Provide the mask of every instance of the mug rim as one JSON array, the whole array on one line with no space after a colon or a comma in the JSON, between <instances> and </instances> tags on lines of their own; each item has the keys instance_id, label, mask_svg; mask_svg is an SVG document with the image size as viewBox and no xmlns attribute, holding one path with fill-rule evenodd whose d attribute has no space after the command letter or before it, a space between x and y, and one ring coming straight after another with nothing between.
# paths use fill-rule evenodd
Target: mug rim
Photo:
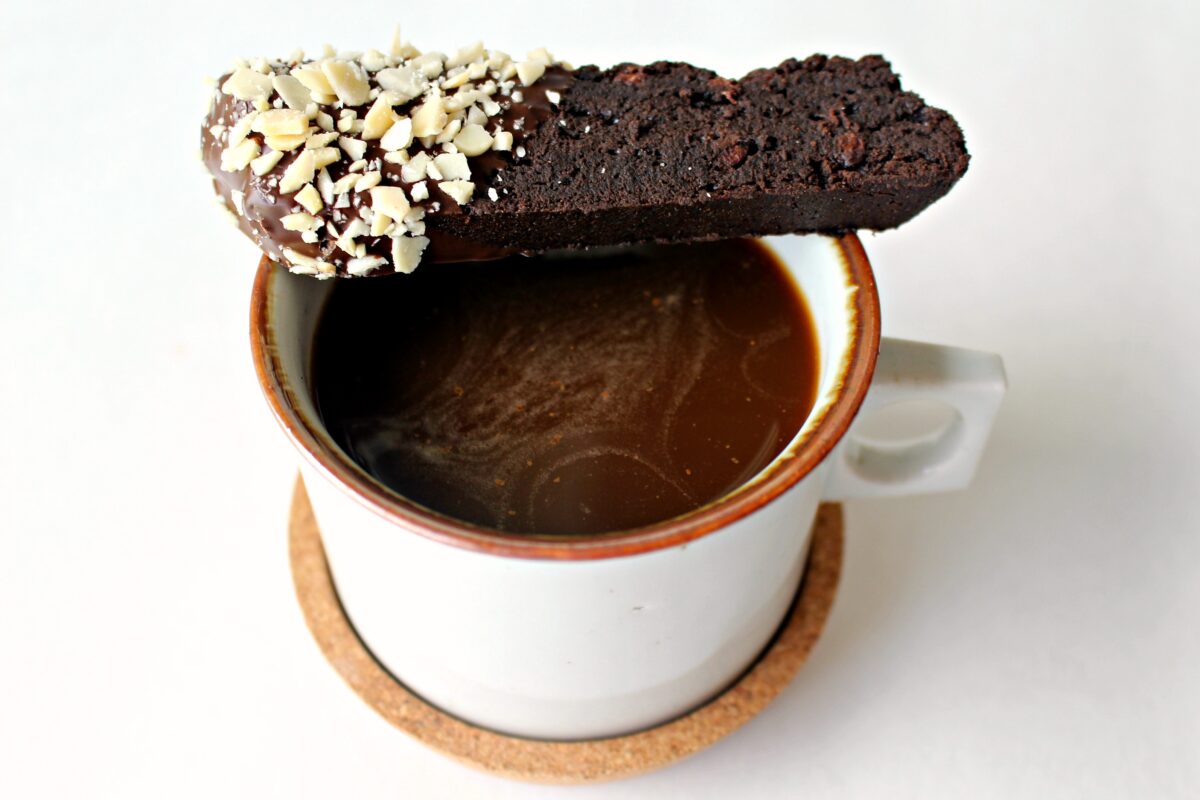
<instances>
[{"instance_id":1,"label":"mug rim","mask_svg":"<svg viewBox=\"0 0 1200 800\"><path fill-rule=\"evenodd\" d=\"M875 368L881 334L879 296L870 263L856 233L852 232L833 237L842 256L851 293L851 319L849 342L833 398L816 419L809 435L789 456L777 461L740 490L684 515L630 530L582 536L549 536L506 533L469 524L431 511L391 492L354 466L347 457L325 444L287 397L290 393L271 335L269 304L271 281L277 270L269 257L261 257L251 295L250 337L256 377L274 416L290 440L313 466L355 500L399 528L439 542L483 554L506 557L578 561L624 557L657 551L691 542L737 522L773 500L805 478L825 459L845 434L865 399Z\"/></svg>"}]
</instances>

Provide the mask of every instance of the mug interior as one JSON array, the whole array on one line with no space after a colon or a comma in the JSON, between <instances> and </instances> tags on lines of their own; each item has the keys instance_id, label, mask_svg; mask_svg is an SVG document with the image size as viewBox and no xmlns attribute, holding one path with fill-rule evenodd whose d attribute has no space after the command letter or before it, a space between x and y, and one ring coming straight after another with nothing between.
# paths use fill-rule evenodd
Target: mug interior
<instances>
[{"instance_id":1,"label":"mug interior","mask_svg":"<svg viewBox=\"0 0 1200 800\"><path fill-rule=\"evenodd\" d=\"M878 299L870 266L856 234L837 237L817 235L768 237L762 241L774 251L808 305L817 335L819 360L817 399L804 424L782 452L753 478L722 498L678 517L632 530L586 536L550 536L504 533L458 521L413 503L383 486L348 457L325 430L316 407L311 372L315 327L335 283L291 274L263 259L255 284L252 305L251 334L256 370L273 412L296 445L323 473L361 502L403 527L453 544L500 554L544 558L591 558L627 555L685 542L732 522L774 498L814 469L841 438L862 401L874 369L879 339Z\"/></svg>"}]
</instances>

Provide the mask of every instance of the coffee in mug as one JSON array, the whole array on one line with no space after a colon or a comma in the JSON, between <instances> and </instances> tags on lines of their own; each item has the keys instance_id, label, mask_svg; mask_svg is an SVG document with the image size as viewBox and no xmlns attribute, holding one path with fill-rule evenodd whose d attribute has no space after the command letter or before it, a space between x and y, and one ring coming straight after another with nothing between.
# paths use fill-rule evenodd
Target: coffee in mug
<instances>
[{"instance_id":1,"label":"coffee in mug","mask_svg":"<svg viewBox=\"0 0 1200 800\"><path fill-rule=\"evenodd\" d=\"M336 283L316 330L313 367L317 405L324 425L346 454L387 488L441 515L499 531L545 535L585 535L632 529L686 514L737 489L769 465L799 431L816 401L819 357L813 319L803 295L775 254L754 239L616 249L597 255L514 257L503 261L446 265L405 276Z\"/></svg>"}]
</instances>

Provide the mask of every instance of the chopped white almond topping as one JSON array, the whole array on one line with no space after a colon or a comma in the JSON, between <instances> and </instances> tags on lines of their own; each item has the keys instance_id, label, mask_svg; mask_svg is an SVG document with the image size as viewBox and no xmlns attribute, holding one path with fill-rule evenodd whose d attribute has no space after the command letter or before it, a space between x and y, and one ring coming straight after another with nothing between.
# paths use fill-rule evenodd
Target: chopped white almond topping
<instances>
[{"instance_id":1,"label":"chopped white almond topping","mask_svg":"<svg viewBox=\"0 0 1200 800\"><path fill-rule=\"evenodd\" d=\"M411 65L415 68L426 78L430 80L438 77L443 72L443 58L438 53L426 53L417 57L412 60Z\"/></svg>"},{"instance_id":2,"label":"chopped white almond topping","mask_svg":"<svg viewBox=\"0 0 1200 800\"><path fill-rule=\"evenodd\" d=\"M311 244L317 244L320 240L319 234L315 231L311 230L301 231L301 240L306 243Z\"/></svg>"},{"instance_id":3,"label":"chopped white almond topping","mask_svg":"<svg viewBox=\"0 0 1200 800\"><path fill-rule=\"evenodd\" d=\"M258 115L250 129L266 136L296 136L296 134L308 134L308 116L304 111L287 108L273 108L268 111Z\"/></svg>"},{"instance_id":4,"label":"chopped white almond topping","mask_svg":"<svg viewBox=\"0 0 1200 800\"><path fill-rule=\"evenodd\" d=\"M541 47L530 51L526 54L529 61L539 62L547 66L553 63L553 57L545 47Z\"/></svg>"},{"instance_id":5,"label":"chopped white almond topping","mask_svg":"<svg viewBox=\"0 0 1200 800\"><path fill-rule=\"evenodd\" d=\"M342 155L340 150L335 147L321 147L312 151L314 155L314 164L317 169L333 164L340 160Z\"/></svg>"},{"instance_id":6,"label":"chopped white almond topping","mask_svg":"<svg viewBox=\"0 0 1200 800\"><path fill-rule=\"evenodd\" d=\"M304 266L318 268L319 264L324 263L319 260L306 255L290 248L283 248L282 252L285 258L291 263L298 266Z\"/></svg>"},{"instance_id":7,"label":"chopped white almond topping","mask_svg":"<svg viewBox=\"0 0 1200 800\"><path fill-rule=\"evenodd\" d=\"M347 273L354 276L361 276L377 269L387 263L385 258L378 256L366 256L362 257L349 259L346 265Z\"/></svg>"},{"instance_id":8,"label":"chopped white almond topping","mask_svg":"<svg viewBox=\"0 0 1200 800\"><path fill-rule=\"evenodd\" d=\"M404 150L385 153L383 160L389 163L404 165L408 163L410 159L409 154Z\"/></svg>"},{"instance_id":9,"label":"chopped white almond topping","mask_svg":"<svg viewBox=\"0 0 1200 800\"><path fill-rule=\"evenodd\" d=\"M330 114L323 112L318 112L315 117L316 122L321 129L328 132L332 132L335 130L333 118Z\"/></svg>"},{"instance_id":10,"label":"chopped white almond topping","mask_svg":"<svg viewBox=\"0 0 1200 800\"><path fill-rule=\"evenodd\" d=\"M264 140L265 144L272 149L289 152L298 148L305 144L307 137L303 134L295 134L297 135L273 136L266 136Z\"/></svg>"},{"instance_id":11,"label":"chopped white almond topping","mask_svg":"<svg viewBox=\"0 0 1200 800\"><path fill-rule=\"evenodd\" d=\"M296 231L305 231L312 230L316 221L315 217L305 212L297 212L282 217L280 221L285 230Z\"/></svg>"},{"instance_id":12,"label":"chopped white almond topping","mask_svg":"<svg viewBox=\"0 0 1200 800\"><path fill-rule=\"evenodd\" d=\"M499 195L497 191L494 187L490 187L487 193L490 200L494 202L498 201Z\"/></svg>"},{"instance_id":13,"label":"chopped white almond topping","mask_svg":"<svg viewBox=\"0 0 1200 800\"><path fill-rule=\"evenodd\" d=\"M382 177L380 171L371 171L365 173L359 177L354 187L354 191L360 193L368 190L377 186L381 183Z\"/></svg>"},{"instance_id":14,"label":"chopped white almond topping","mask_svg":"<svg viewBox=\"0 0 1200 800\"><path fill-rule=\"evenodd\" d=\"M258 176L263 176L272 170L279 162L284 154L280 151L269 151L250 161L250 166L253 173Z\"/></svg>"},{"instance_id":15,"label":"chopped white almond topping","mask_svg":"<svg viewBox=\"0 0 1200 800\"><path fill-rule=\"evenodd\" d=\"M429 197L428 187L426 181L422 180L414 184L411 188L411 197L412 201L417 202L425 200Z\"/></svg>"},{"instance_id":16,"label":"chopped white almond topping","mask_svg":"<svg viewBox=\"0 0 1200 800\"><path fill-rule=\"evenodd\" d=\"M352 257L357 256L357 250L356 243L353 237L344 233L336 240L335 245L340 249Z\"/></svg>"},{"instance_id":17,"label":"chopped white almond topping","mask_svg":"<svg viewBox=\"0 0 1200 800\"><path fill-rule=\"evenodd\" d=\"M474 190L474 183L466 180L450 180L439 183L439 188L461 205L465 205L471 200Z\"/></svg>"},{"instance_id":18,"label":"chopped white almond topping","mask_svg":"<svg viewBox=\"0 0 1200 800\"><path fill-rule=\"evenodd\" d=\"M515 62L510 62L499 69L499 76L501 81L510 81L518 75L519 65Z\"/></svg>"},{"instance_id":19,"label":"chopped white almond topping","mask_svg":"<svg viewBox=\"0 0 1200 800\"><path fill-rule=\"evenodd\" d=\"M490 51L486 63L489 68L494 70L498 70L511 61L511 57L503 51L494 50Z\"/></svg>"},{"instance_id":20,"label":"chopped white almond topping","mask_svg":"<svg viewBox=\"0 0 1200 800\"><path fill-rule=\"evenodd\" d=\"M465 68L457 68L451 77L444 79L441 83L441 87L446 90L453 89L463 86L470 81L470 76L468 72Z\"/></svg>"},{"instance_id":21,"label":"chopped white almond topping","mask_svg":"<svg viewBox=\"0 0 1200 800\"><path fill-rule=\"evenodd\" d=\"M394 219L402 219L411 207L401 187L386 187L378 186L370 190L371 202L372 207L376 213L383 213Z\"/></svg>"},{"instance_id":22,"label":"chopped white almond topping","mask_svg":"<svg viewBox=\"0 0 1200 800\"><path fill-rule=\"evenodd\" d=\"M368 141L380 139L399 117L391 108L400 102L397 96L389 92L382 92L365 115L362 139Z\"/></svg>"},{"instance_id":23,"label":"chopped white almond topping","mask_svg":"<svg viewBox=\"0 0 1200 800\"><path fill-rule=\"evenodd\" d=\"M502 110L500 105L491 99L485 99L481 104L482 110L488 117L492 117L499 113Z\"/></svg>"},{"instance_id":24,"label":"chopped white almond topping","mask_svg":"<svg viewBox=\"0 0 1200 800\"><path fill-rule=\"evenodd\" d=\"M422 236L416 237L393 237L392 244L392 257L394 270L408 275L417 267L420 262L422 254L429 242L428 238Z\"/></svg>"},{"instance_id":25,"label":"chopped white almond topping","mask_svg":"<svg viewBox=\"0 0 1200 800\"><path fill-rule=\"evenodd\" d=\"M400 58L403 54L403 46L401 36L401 28L397 23L394 27L389 49L390 55L394 58Z\"/></svg>"},{"instance_id":26,"label":"chopped white almond topping","mask_svg":"<svg viewBox=\"0 0 1200 800\"><path fill-rule=\"evenodd\" d=\"M222 124L215 124L209 127L209 131L210 135L214 138L218 138L226 130L226 126Z\"/></svg>"},{"instance_id":27,"label":"chopped white almond topping","mask_svg":"<svg viewBox=\"0 0 1200 800\"><path fill-rule=\"evenodd\" d=\"M480 60L484 58L485 53L482 41L477 41L472 44L460 49L444 63L447 69L466 65L472 62Z\"/></svg>"},{"instance_id":28,"label":"chopped white almond topping","mask_svg":"<svg viewBox=\"0 0 1200 800\"><path fill-rule=\"evenodd\" d=\"M387 66L387 59L384 54L374 49L369 49L361 56L359 60L364 69L371 73L375 73L383 69Z\"/></svg>"},{"instance_id":29,"label":"chopped white almond topping","mask_svg":"<svg viewBox=\"0 0 1200 800\"><path fill-rule=\"evenodd\" d=\"M333 183L333 194L343 194L353 190L362 176L357 173L350 173Z\"/></svg>"},{"instance_id":30,"label":"chopped white almond topping","mask_svg":"<svg viewBox=\"0 0 1200 800\"><path fill-rule=\"evenodd\" d=\"M476 62L467 65L466 72L469 80L476 81L484 77L487 73L487 66L481 62Z\"/></svg>"},{"instance_id":31,"label":"chopped white almond topping","mask_svg":"<svg viewBox=\"0 0 1200 800\"><path fill-rule=\"evenodd\" d=\"M423 104L416 108L411 117L412 123L412 133L414 137L435 136L442 131L448 120L448 116L443 107L441 96L434 95L427 98Z\"/></svg>"},{"instance_id":32,"label":"chopped white almond topping","mask_svg":"<svg viewBox=\"0 0 1200 800\"><path fill-rule=\"evenodd\" d=\"M312 151L303 151L296 158L285 170L280 180L279 191L286 194L294 193L313 180L316 169L314 156Z\"/></svg>"},{"instance_id":33,"label":"chopped white almond topping","mask_svg":"<svg viewBox=\"0 0 1200 800\"><path fill-rule=\"evenodd\" d=\"M328 60L321 63L321 71L332 87L339 100L347 106L360 106L367 102L370 87L365 74L361 67L354 61Z\"/></svg>"},{"instance_id":34,"label":"chopped white almond topping","mask_svg":"<svg viewBox=\"0 0 1200 800\"><path fill-rule=\"evenodd\" d=\"M410 66L381 70L375 77L381 88L394 94L400 98L399 102L406 102L422 95L429 86L429 80L417 69Z\"/></svg>"},{"instance_id":35,"label":"chopped white almond topping","mask_svg":"<svg viewBox=\"0 0 1200 800\"><path fill-rule=\"evenodd\" d=\"M380 145L387 151L405 150L411 145L413 138L413 123L411 118L401 116L380 139Z\"/></svg>"},{"instance_id":36,"label":"chopped white almond topping","mask_svg":"<svg viewBox=\"0 0 1200 800\"><path fill-rule=\"evenodd\" d=\"M383 213L374 213L371 222L370 234L373 236L381 236L385 235L392 224L392 218Z\"/></svg>"},{"instance_id":37,"label":"chopped white almond topping","mask_svg":"<svg viewBox=\"0 0 1200 800\"><path fill-rule=\"evenodd\" d=\"M457 147L460 153L468 157L478 156L490 149L493 143L493 139L480 124L467 124L453 140L453 144Z\"/></svg>"},{"instance_id":38,"label":"chopped white almond topping","mask_svg":"<svg viewBox=\"0 0 1200 800\"><path fill-rule=\"evenodd\" d=\"M444 104L444 108L449 112L456 112L464 110L484 96L474 89L463 88L445 99Z\"/></svg>"},{"instance_id":39,"label":"chopped white almond topping","mask_svg":"<svg viewBox=\"0 0 1200 800\"><path fill-rule=\"evenodd\" d=\"M458 133L462 126L462 119L452 119L441 132L435 138L435 142L440 144L451 141Z\"/></svg>"},{"instance_id":40,"label":"chopped white almond topping","mask_svg":"<svg viewBox=\"0 0 1200 800\"><path fill-rule=\"evenodd\" d=\"M466 121L468 125L476 125L481 126L487 124L487 116L483 110L477 105L472 105L467 111Z\"/></svg>"},{"instance_id":41,"label":"chopped white almond topping","mask_svg":"<svg viewBox=\"0 0 1200 800\"><path fill-rule=\"evenodd\" d=\"M288 107L295 110L305 110L312 102L312 95L309 89L292 75L274 75L271 79L274 90Z\"/></svg>"},{"instance_id":42,"label":"chopped white almond topping","mask_svg":"<svg viewBox=\"0 0 1200 800\"><path fill-rule=\"evenodd\" d=\"M246 168L260 153L258 141L251 139L247 139L235 146L225 148L221 154L221 170L227 172L236 172Z\"/></svg>"},{"instance_id":43,"label":"chopped white almond topping","mask_svg":"<svg viewBox=\"0 0 1200 800\"><path fill-rule=\"evenodd\" d=\"M444 153L436 156L433 160L444 180L468 180L470 176L470 171L466 156L461 153L450 154Z\"/></svg>"},{"instance_id":44,"label":"chopped white almond topping","mask_svg":"<svg viewBox=\"0 0 1200 800\"><path fill-rule=\"evenodd\" d=\"M440 181L444 179L444 177L435 163L431 160L426 167L425 171L428 177L429 178L435 181Z\"/></svg>"},{"instance_id":45,"label":"chopped white almond topping","mask_svg":"<svg viewBox=\"0 0 1200 800\"><path fill-rule=\"evenodd\" d=\"M493 149L499 151L511 151L513 144L513 133L506 131L498 131L493 138Z\"/></svg>"},{"instance_id":46,"label":"chopped white almond topping","mask_svg":"<svg viewBox=\"0 0 1200 800\"><path fill-rule=\"evenodd\" d=\"M228 141L228 146L235 146L240 144L244 141L251 130L254 120L257 116L259 112L251 112L233 125L230 129Z\"/></svg>"},{"instance_id":47,"label":"chopped white almond topping","mask_svg":"<svg viewBox=\"0 0 1200 800\"><path fill-rule=\"evenodd\" d=\"M367 145L365 141L344 136L338 137L338 143L342 150L354 161L360 160L364 158L366 151Z\"/></svg>"},{"instance_id":48,"label":"chopped white almond topping","mask_svg":"<svg viewBox=\"0 0 1200 800\"><path fill-rule=\"evenodd\" d=\"M321 169L318 174L316 184L324 203L328 205L334 201L333 182L331 177L327 169Z\"/></svg>"},{"instance_id":49,"label":"chopped white almond topping","mask_svg":"<svg viewBox=\"0 0 1200 800\"><path fill-rule=\"evenodd\" d=\"M546 99L553 105L559 105L561 98L561 94L558 92L550 90L546 90L545 95Z\"/></svg>"},{"instance_id":50,"label":"chopped white almond topping","mask_svg":"<svg viewBox=\"0 0 1200 800\"><path fill-rule=\"evenodd\" d=\"M294 199L311 214L315 215L321 211L323 207L322 199L316 188L310 183L296 193Z\"/></svg>"},{"instance_id":51,"label":"chopped white almond topping","mask_svg":"<svg viewBox=\"0 0 1200 800\"><path fill-rule=\"evenodd\" d=\"M234 190L231 193L231 200L239 216L245 216L244 201L244 194L242 191Z\"/></svg>"},{"instance_id":52,"label":"chopped white almond topping","mask_svg":"<svg viewBox=\"0 0 1200 800\"><path fill-rule=\"evenodd\" d=\"M350 172L360 172L365 170L368 164L368 162L364 159L360 159L353 162L348 168Z\"/></svg>"},{"instance_id":53,"label":"chopped white almond topping","mask_svg":"<svg viewBox=\"0 0 1200 800\"><path fill-rule=\"evenodd\" d=\"M315 102L319 96L335 95L332 85L316 64L298 67L292 70L290 74L309 90Z\"/></svg>"},{"instance_id":54,"label":"chopped white almond topping","mask_svg":"<svg viewBox=\"0 0 1200 800\"><path fill-rule=\"evenodd\" d=\"M265 101L271 95L272 89L271 77L248 68L242 67L235 70L221 86L221 91L243 101L254 102L261 100Z\"/></svg>"},{"instance_id":55,"label":"chopped white almond topping","mask_svg":"<svg viewBox=\"0 0 1200 800\"><path fill-rule=\"evenodd\" d=\"M331 142L338 138L336 132L325 132L318 134L310 133L307 138L305 144L305 149L315 149L328 146Z\"/></svg>"}]
</instances>

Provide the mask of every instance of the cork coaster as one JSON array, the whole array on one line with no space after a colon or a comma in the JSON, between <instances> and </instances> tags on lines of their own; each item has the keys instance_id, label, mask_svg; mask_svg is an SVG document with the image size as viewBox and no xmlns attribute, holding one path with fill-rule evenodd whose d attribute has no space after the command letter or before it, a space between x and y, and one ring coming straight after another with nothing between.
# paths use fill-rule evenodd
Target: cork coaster
<instances>
[{"instance_id":1,"label":"cork coaster","mask_svg":"<svg viewBox=\"0 0 1200 800\"><path fill-rule=\"evenodd\" d=\"M724 738L758 714L782 691L806 660L821 633L838 586L843 552L843 519L841 505L827 503L819 508L803 580L792 608L764 653L730 688L689 714L647 730L614 738L566 742L530 740L475 727L432 706L404 686L374 659L354 630L341 605L327 563L319 531L302 480L296 479L289 524L289 556L297 596L308 626L324 655L353 690L384 719L430 748L477 769L515 779L541 783L576 784L613 780L656 770L694 754Z\"/></svg>"}]
</instances>

